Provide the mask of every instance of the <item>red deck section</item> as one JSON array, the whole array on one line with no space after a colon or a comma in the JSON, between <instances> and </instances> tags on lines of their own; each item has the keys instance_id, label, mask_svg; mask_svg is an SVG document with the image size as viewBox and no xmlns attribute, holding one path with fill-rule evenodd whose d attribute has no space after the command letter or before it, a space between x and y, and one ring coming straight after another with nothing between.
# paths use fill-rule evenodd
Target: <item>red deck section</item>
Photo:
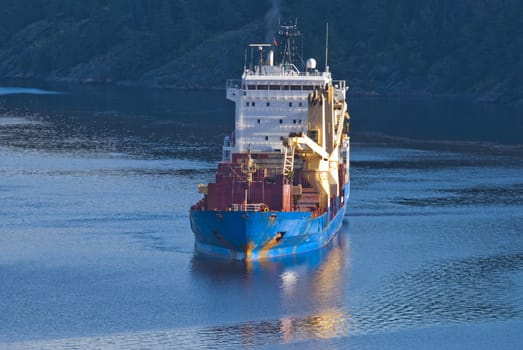
<instances>
[{"instance_id":1,"label":"red deck section","mask_svg":"<svg viewBox=\"0 0 523 350\"><path fill-rule=\"evenodd\" d=\"M319 207L319 193L308 185L301 171L297 171L294 175L294 184L282 174L268 175L271 171L261 166L252 174L252 181L249 186L246 174L242 172L242 165L247 159L247 153L234 153L231 162L219 162L215 182L208 184L207 193L203 199L195 205L193 209L204 210L234 210L234 207L246 203L265 204L264 208L273 211L309 211L318 216L328 209ZM340 182L340 196L330 198L331 217L345 204L339 199L344 196L345 172L344 166L340 163L338 171ZM266 162L273 162L281 159L270 153L253 153L251 157L257 165ZM301 195L294 196L294 185L301 185Z\"/></svg>"},{"instance_id":2,"label":"red deck section","mask_svg":"<svg viewBox=\"0 0 523 350\"><path fill-rule=\"evenodd\" d=\"M265 203L270 210L285 211L291 211L292 207L292 186L284 176L280 175L272 177L266 177L267 173L265 169L260 169L253 174L253 180L249 187L246 179L246 175L242 173L241 166L240 157L235 155L232 162L223 162L219 163L216 178L216 183L208 183L207 206L207 210L225 210L232 207L235 204L240 204L244 202L247 196L247 203Z\"/></svg>"}]
</instances>

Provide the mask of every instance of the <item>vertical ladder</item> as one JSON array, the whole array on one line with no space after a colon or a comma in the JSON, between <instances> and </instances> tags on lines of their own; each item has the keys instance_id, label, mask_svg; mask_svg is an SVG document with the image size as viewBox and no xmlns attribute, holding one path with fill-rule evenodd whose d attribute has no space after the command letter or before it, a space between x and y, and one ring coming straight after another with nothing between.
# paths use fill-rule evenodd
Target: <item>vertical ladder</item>
<instances>
[{"instance_id":1,"label":"vertical ladder","mask_svg":"<svg viewBox=\"0 0 523 350\"><path fill-rule=\"evenodd\" d=\"M289 147L285 147L284 155L283 174L285 176L290 176L293 174L294 158L295 149L294 146L287 146Z\"/></svg>"}]
</instances>

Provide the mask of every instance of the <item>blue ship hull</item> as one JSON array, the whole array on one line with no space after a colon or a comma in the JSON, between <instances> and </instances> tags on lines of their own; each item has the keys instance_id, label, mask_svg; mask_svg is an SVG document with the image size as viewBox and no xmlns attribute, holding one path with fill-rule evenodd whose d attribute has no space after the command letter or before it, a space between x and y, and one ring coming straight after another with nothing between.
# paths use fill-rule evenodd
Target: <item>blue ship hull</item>
<instances>
[{"instance_id":1,"label":"blue ship hull","mask_svg":"<svg viewBox=\"0 0 523 350\"><path fill-rule=\"evenodd\" d=\"M240 260L255 260L280 256L303 253L321 248L328 244L341 228L349 196L349 184L345 184L345 191L346 197L343 205L329 221L331 215L329 211L313 218L311 212L290 212L209 211L191 210L190 215L191 226L196 238L195 243L196 250L201 253Z\"/></svg>"}]
</instances>

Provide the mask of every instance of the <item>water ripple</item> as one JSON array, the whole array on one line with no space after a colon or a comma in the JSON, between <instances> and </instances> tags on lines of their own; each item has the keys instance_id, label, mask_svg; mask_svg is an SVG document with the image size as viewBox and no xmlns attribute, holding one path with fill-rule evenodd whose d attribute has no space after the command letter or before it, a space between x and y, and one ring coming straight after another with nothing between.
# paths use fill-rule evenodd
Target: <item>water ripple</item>
<instances>
[{"instance_id":1,"label":"water ripple","mask_svg":"<svg viewBox=\"0 0 523 350\"><path fill-rule=\"evenodd\" d=\"M442 262L413 271L403 273L396 276L368 296L369 306L354 310L353 317L355 328L367 332L378 332L382 330L433 324L463 323L506 320L521 317L523 313L520 304L513 296L506 293L515 285L510 276L523 269L523 252L518 254L477 257Z\"/></svg>"},{"instance_id":2,"label":"water ripple","mask_svg":"<svg viewBox=\"0 0 523 350\"><path fill-rule=\"evenodd\" d=\"M394 330L417 328L424 326L496 321L522 318L523 311L506 293L513 283L509 276L523 269L523 253L516 254L469 258L436 264L395 276L367 298L365 305L346 309L332 307L323 309L304 317L283 317L279 319L246 322L209 327L199 327L144 331L125 334L23 342L7 344L8 349L117 349L170 348L191 349L195 348L222 349L252 348L310 340L341 339L347 336L386 332Z\"/></svg>"},{"instance_id":3,"label":"water ripple","mask_svg":"<svg viewBox=\"0 0 523 350\"><path fill-rule=\"evenodd\" d=\"M501 186L493 186L489 187L483 186L459 189L440 190L439 192L446 194L443 196L439 196L416 198L397 198L391 202L403 205L418 207L437 206L481 205L490 205L497 204L510 206L511 205L523 205L523 184L518 183Z\"/></svg>"}]
</instances>

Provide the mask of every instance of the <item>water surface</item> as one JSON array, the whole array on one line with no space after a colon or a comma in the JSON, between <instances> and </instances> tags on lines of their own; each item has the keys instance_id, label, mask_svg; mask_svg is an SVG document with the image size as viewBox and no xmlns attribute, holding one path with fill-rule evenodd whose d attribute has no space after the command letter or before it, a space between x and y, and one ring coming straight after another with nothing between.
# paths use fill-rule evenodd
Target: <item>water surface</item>
<instances>
[{"instance_id":1,"label":"water surface","mask_svg":"<svg viewBox=\"0 0 523 350\"><path fill-rule=\"evenodd\" d=\"M309 254L248 264L211 259L195 255L187 208L199 199L197 184L212 180L222 138L233 128L233 106L226 102L221 91L163 91L69 86L47 87L62 94L12 94L0 96L0 334L0 348L12 349L109 348L397 348L514 349L523 341L523 151L513 130L519 130L511 107L499 107L497 130L479 128L477 133L455 130L447 119L447 127L430 128L415 118L433 120L423 112L437 107L438 115L446 115L444 102L431 100L401 101L352 97L352 192L349 210L338 238L325 249ZM478 128L468 111L485 107L463 102L460 110L450 101L446 112L462 118L457 124ZM400 114L391 104L411 113ZM395 120L393 128L385 121Z\"/></svg>"}]
</instances>

